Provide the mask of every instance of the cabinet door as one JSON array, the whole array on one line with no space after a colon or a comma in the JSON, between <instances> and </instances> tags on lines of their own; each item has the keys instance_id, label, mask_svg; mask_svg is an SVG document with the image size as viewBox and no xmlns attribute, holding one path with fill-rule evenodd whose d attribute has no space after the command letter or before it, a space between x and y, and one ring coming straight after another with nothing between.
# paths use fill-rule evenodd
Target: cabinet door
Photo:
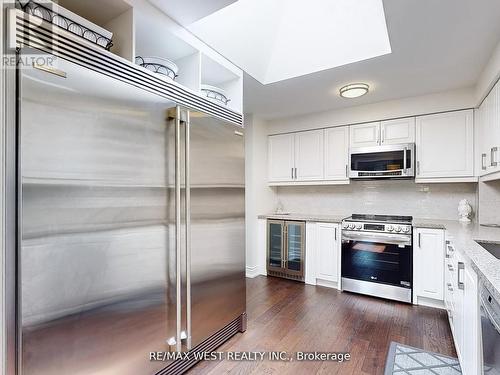
<instances>
[{"instance_id":1,"label":"cabinet door","mask_svg":"<svg viewBox=\"0 0 500 375\"><path fill-rule=\"evenodd\" d=\"M414 256L413 260L414 266L414 292L417 297L424 297L439 300L443 300L444 294L444 230L436 229L423 229L419 228L414 233Z\"/></svg>"},{"instance_id":2,"label":"cabinet door","mask_svg":"<svg viewBox=\"0 0 500 375\"><path fill-rule=\"evenodd\" d=\"M453 278L452 282L454 291L453 294L453 334L456 348L459 359L463 359L463 354L464 331L463 332L464 324L464 290L459 285L459 276L461 273L463 278L463 269L459 271L459 267L463 267L463 258L459 253L455 253L452 269Z\"/></svg>"},{"instance_id":3,"label":"cabinet door","mask_svg":"<svg viewBox=\"0 0 500 375\"><path fill-rule=\"evenodd\" d=\"M285 266L287 273L298 276L302 276L304 272L304 259L305 237L305 223L300 222L286 221L285 226L286 243L285 250Z\"/></svg>"},{"instance_id":4,"label":"cabinet door","mask_svg":"<svg viewBox=\"0 0 500 375\"><path fill-rule=\"evenodd\" d=\"M268 137L268 177L270 182L284 182L293 180L294 156L294 134L284 134L282 135L274 135Z\"/></svg>"},{"instance_id":5,"label":"cabinet door","mask_svg":"<svg viewBox=\"0 0 500 375\"><path fill-rule=\"evenodd\" d=\"M373 122L369 123L350 126L350 148L362 147L377 146L380 141L380 122Z\"/></svg>"},{"instance_id":6,"label":"cabinet door","mask_svg":"<svg viewBox=\"0 0 500 375\"><path fill-rule=\"evenodd\" d=\"M322 180L324 176L324 166L323 161L324 157L323 152L323 136L324 130L316 130L314 131L310 131L300 132L295 134L295 179L298 181Z\"/></svg>"},{"instance_id":7,"label":"cabinet door","mask_svg":"<svg viewBox=\"0 0 500 375\"><path fill-rule=\"evenodd\" d=\"M283 268L284 262L284 236L283 238L284 230L284 221L274 220L268 220L267 237L267 269L275 270L279 270Z\"/></svg>"},{"instance_id":8,"label":"cabinet door","mask_svg":"<svg viewBox=\"0 0 500 375\"><path fill-rule=\"evenodd\" d=\"M324 178L327 180L348 180L348 167L349 127L335 127L335 128L324 129L324 157L325 169Z\"/></svg>"},{"instance_id":9,"label":"cabinet door","mask_svg":"<svg viewBox=\"0 0 500 375\"><path fill-rule=\"evenodd\" d=\"M486 98L484 102L486 111L485 148L484 152L487 154L487 159L488 161L486 169L486 173L496 172L500 170L500 84L497 83Z\"/></svg>"},{"instance_id":10,"label":"cabinet door","mask_svg":"<svg viewBox=\"0 0 500 375\"><path fill-rule=\"evenodd\" d=\"M471 268L466 266L465 270L463 271L464 293L463 316L463 324L464 322L463 335L462 368L465 375L472 375L480 373L480 365L479 360L480 356L479 321L480 321L479 314L478 286L477 275Z\"/></svg>"},{"instance_id":11,"label":"cabinet door","mask_svg":"<svg viewBox=\"0 0 500 375\"><path fill-rule=\"evenodd\" d=\"M317 271L316 278L334 282L338 282L340 273L339 270L340 266L339 257L339 243L338 239L340 234L338 225L327 223L317 223L317 250L316 267Z\"/></svg>"},{"instance_id":12,"label":"cabinet door","mask_svg":"<svg viewBox=\"0 0 500 375\"><path fill-rule=\"evenodd\" d=\"M467 110L417 117L416 122L416 132L417 178L473 177L474 173L473 136L473 114L472 110Z\"/></svg>"},{"instance_id":13,"label":"cabinet door","mask_svg":"<svg viewBox=\"0 0 500 375\"><path fill-rule=\"evenodd\" d=\"M381 144L390 144L415 143L415 117L407 118L384 121L381 122Z\"/></svg>"}]
</instances>

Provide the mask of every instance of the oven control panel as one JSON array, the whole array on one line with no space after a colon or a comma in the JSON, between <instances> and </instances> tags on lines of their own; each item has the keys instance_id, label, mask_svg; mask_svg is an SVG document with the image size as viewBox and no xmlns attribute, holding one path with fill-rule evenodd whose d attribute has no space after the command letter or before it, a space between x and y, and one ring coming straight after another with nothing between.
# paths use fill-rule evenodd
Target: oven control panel
<instances>
[{"instance_id":1,"label":"oven control panel","mask_svg":"<svg viewBox=\"0 0 500 375\"><path fill-rule=\"evenodd\" d=\"M403 224L368 223L358 222L350 222L344 221L342 224L342 229L346 230L357 231L367 231L376 232L393 233L410 234L412 231L412 226Z\"/></svg>"}]
</instances>

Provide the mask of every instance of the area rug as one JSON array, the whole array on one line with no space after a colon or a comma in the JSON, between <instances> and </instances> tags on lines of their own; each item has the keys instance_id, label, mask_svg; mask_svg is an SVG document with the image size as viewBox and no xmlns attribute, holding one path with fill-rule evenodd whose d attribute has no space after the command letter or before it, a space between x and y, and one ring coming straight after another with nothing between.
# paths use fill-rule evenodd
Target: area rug
<instances>
[{"instance_id":1,"label":"area rug","mask_svg":"<svg viewBox=\"0 0 500 375\"><path fill-rule=\"evenodd\" d=\"M462 374L458 359L408 346L395 342L391 342L386 361L385 375L458 375Z\"/></svg>"}]
</instances>

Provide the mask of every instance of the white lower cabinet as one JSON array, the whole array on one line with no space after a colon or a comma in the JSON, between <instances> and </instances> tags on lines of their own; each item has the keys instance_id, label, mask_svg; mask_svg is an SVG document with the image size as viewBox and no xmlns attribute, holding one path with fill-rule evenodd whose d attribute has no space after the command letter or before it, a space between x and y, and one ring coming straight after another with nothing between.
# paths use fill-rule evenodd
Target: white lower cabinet
<instances>
[{"instance_id":1,"label":"white lower cabinet","mask_svg":"<svg viewBox=\"0 0 500 375\"><path fill-rule=\"evenodd\" d=\"M466 266L464 273L464 296L463 313L464 317L463 340L462 361L463 373L466 375L474 375L480 373L480 338L479 336L480 328L478 290L478 284L477 275L474 270Z\"/></svg>"},{"instance_id":2,"label":"white lower cabinet","mask_svg":"<svg viewBox=\"0 0 500 375\"><path fill-rule=\"evenodd\" d=\"M314 285L321 285L338 288L340 289L340 267L341 255L340 248L341 244L340 237L340 225L335 223L308 223L306 225L306 269L305 282Z\"/></svg>"},{"instance_id":3,"label":"white lower cabinet","mask_svg":"<svg viewBox=\"0 0 500 375\"><path fill-rule=\"evenodd\" d=\"M414 303L419 303L417 298L426 298L439 301L443 301L444 273L444 265L445 235L444 230L440 229L417 228L414 233L413 281Z\"/></svg>"},{"instance_id":4,"label":"white lower cabinet","mask_svg":"<svg viewBox=\"0 0 500 375\"><path fill-rule=\"evenodd\" d=\"M478 282L477 275L466 260L463 255L456 251L451 240L447 244L445 268L445 303L456 349L464 375L476 375L481 374L480 357L480 339L479 334L480 330L479 309Z\"/></svg>"}]
</instances>

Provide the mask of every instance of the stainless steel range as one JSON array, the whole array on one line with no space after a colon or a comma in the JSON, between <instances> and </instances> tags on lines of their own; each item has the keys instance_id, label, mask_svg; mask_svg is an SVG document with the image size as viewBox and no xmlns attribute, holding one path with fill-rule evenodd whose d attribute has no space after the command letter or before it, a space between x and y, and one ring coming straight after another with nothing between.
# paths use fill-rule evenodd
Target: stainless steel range
<instances>
[{"instance_id":1,"label":"stainless steel range","mask_svg":"<svg viewBox=\"0 0 500 375\"><path fill-rule=\"evenodd\" d=\"M342 290L411 303L412 299L412 271L413 257L412 234L412 216L372 215L353 215L342 222Z\"/></svg>"}]
</instances>

